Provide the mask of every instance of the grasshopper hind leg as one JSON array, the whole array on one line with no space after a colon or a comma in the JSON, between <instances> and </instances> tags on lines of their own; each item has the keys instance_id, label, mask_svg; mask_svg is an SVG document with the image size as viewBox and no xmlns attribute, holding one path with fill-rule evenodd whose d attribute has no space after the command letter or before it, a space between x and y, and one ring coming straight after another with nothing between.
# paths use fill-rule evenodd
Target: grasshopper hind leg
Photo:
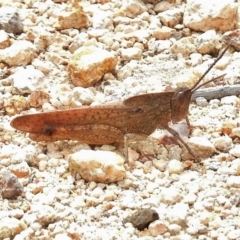
<instances>
[{"instance_id":1,"label":"grasshopper hind leg","mask_svg":"<svg viewBox=\"0 0 240 240\"><path fill-rule=\"evenodd\" d=\"M129 147L129 143L134 142L140 141L144 140L148 138L148 135L144 134L139 134L131 133L127 133L129 134L125 134L124 139L124 155L126 159L127 164L129 161L129 153L128 149Z\"/></svg>"},{"instance_id":2,"label":"grasshopper hind leg","mask_svg":"<svg viewBox=\"0 0 240 240\"><path fill-rule=\"evenodd\" d=\"M178 141L182 143L191 155L192 155L195 160L195 162L199 162L202 160L197 156L195 154L184 140L182 139L177 131L169 127L166 127L166 131L167 129Z\"/></svg>"}]
</instances>

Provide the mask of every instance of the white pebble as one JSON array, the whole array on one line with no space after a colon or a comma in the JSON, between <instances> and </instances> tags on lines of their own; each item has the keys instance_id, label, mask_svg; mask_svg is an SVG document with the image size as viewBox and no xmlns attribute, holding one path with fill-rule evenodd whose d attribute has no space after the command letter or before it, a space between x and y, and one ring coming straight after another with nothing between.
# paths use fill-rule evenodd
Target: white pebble
<instances>
[{"instance_id":1,"label":"white pebble","mask_svg":"<svg viewBox=\"0 0 240 240\"><path fill-rule=\"evenodd\" d=\"M239 239L240 237L240 230L238 229L234 229L236 230L231 230L227 235L227 237L231 240Z\"/></svg>"},{"instance_id":2,"label":"white pebble","mask_svg":"<svg viewBox=\"0 0 240 240\"><path fill-rule=\"evenodd\" d=\"M91 193L92 196L98 198L104 194L103 190L99 187L96 187Z\"/></svg>"},{"instance_id":3,"label":"white pebble","mask_svg":"<svg viewBox=\"0 0 240 240\"><path fill-rule=\"evenodd\" d=\"M184 198L184 202L192 205L195 201L196 201L197 197L194 193L188 193Z\"/></svg>"},{"instance_id":4,"label":"white pebble","mask_svg":"<svg viewBox=\"0 0 240 240\"><path fill-rule=\"evenodd\" d=\"M229 153L234 156L240 158L240 145L235 145L235 147L230 150Z\"/></svg>"},{"instance_id":5,"label":"white pebble","mask_svg":"<svg viewBox=\"0 0 240 240\"><path fill-rule=\"evenodd\" d=\"M41 160L39 163L39 170L42 171L46 170L47 166L48 166L48 162L45 160Z\"/></svg>"},{"instance_id":6,"label":"white pebble","mask_svg":"<svg viewBox=\"0 0 240 240\"><path fill-rule=\"evenodd\" d=\"M174 160L170 160L168 166L168 170L170 174L180 174L183 170L183 165L181 161L173 159Z\"/></svg>"},{"instance_id":7,"label":"white pebble","mask_svg":"<svg viewBox=\"0 0 240 240\"><path fill-rule=\"evenodd\" d=\"M161 199L164 203L168 204L172 204L176 202L181 199L181 195L178 189L174 187L171 187L167 188L163 188L161 192Z\"/></svg>"},{"instance_id":8,"label":"white pebble","mask_svg":"<svg viewBox=\"0 0 240 240\"><path fill-rule=\"evenodd\" d=\"M224 105L224 104L227 105L234 105L238 100L237 96L225 96L227 97L223 97L221 100L221 104Z\"/></svg>"},{"instance_id":9,"label":"white pebble","mask_svg":"<svg viewBox=\"0 0 240 240\"><path fill-rule=\"evenodd\" d=\"M234 187L239 188L240 186L240 176L231 176L227 178L227 185L230 187Z\"/></svg>"},{"instance_id":10,"label":"white pebble","mask_svg":"<svg viewBox=\"0 0 240 240\"><path fill-rule=\"evenodd\" d=\"M195 98L197 99L195 100L197 105L201 107L206 107L208 104L207 100L203 97L197 97L199 98Z\"/></svg>"}]
</instances>

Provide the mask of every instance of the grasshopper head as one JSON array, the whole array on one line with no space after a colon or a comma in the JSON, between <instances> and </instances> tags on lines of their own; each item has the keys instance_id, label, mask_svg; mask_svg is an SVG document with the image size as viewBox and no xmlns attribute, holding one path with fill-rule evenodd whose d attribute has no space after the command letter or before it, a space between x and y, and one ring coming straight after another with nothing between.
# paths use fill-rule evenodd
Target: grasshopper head
<instances>
[{"instance_id":1,"label":"grasshopper head","mask_svg":"<svg viewBox=\"0 0 240 240\"><path fill-rule=\"evenodd\" d=\"M198 89L204 85L217 79L225 76L225 74L216 78L214 78L206 82L201 84L202 79L203 79L212 68L222 57L225 53L229 47L231 45L228 45L218 57L210 66L205 72L194 85L191 89L185 88L177 88L171 100L171 114L172 112L171 118L173 123L179 122L187 117L190 102L192 94Z\"/></svg>"},{"instance_id":2,"label":"grasshopper head","mask_svg":"<svg viewBox=\"0 0 240 240\"><path fill-rule=\"evenodd\" d=\"M191 89L187 88L177 88L171 100L171 108L172 116L171 116L173 124L174 123L176 123L186 118L187 116L190 102L192 93Z\"/></svg>"}]
</instances>

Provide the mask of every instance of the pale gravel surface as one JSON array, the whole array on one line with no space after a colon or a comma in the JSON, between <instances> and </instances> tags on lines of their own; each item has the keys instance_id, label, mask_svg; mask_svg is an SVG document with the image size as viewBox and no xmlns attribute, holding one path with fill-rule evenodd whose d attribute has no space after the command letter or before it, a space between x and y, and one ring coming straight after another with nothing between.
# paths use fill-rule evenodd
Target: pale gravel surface
<instances>
[{"instance_id":1,"label":"pale gravel surface","mask_svg":"<svg viewBox=\"0 0 240 240\"><path fill-rule=\"evenodd\" d=\"M147 161L143 163L136 161L134 167L125 166L127 170L125 179L117 183L107 184L91 182L87 183L78 175L74 175L69 172L66 156L88 146L72 141L61 141L53 143L37 143L30 140L24 133L18 132L11 128L9 123L12 118L2 112L1 117L1 141L0 164L1 172L16 164L27 162L31 169L31 177L20 179L24 186L25 196L12 200L2 199L0 205L0 218L11 217L18 219L26 229L12 239L86 239L90 240L139 239L165 239L180 240L197 239L205 240L216 239L221 240L240 239L240 212L239 208L240 196L240 148L239 141L233 142L231 138L222 134L222 125L239 126L240 119L239 115L240 101L238 97L233 96L218 100L212 100L202 107L192 103L190 107L189 119L194 129L192 135L205 137L217 145L220 151L211 158L203 159L201 163L195 164L189 169L183 169L183 163L176 159L172 159L165 148L160 148L158 158L159 162ZM86 90L85 94L91 96L89 100L79 101L96 104L123 99L129 96L149 92L160 92L167 86L176 86L178 82L186 81L192 83L188 78L193 72L200 76L212 61L210 55L188 57L184 58L179 54L172 54L168 49L162 53L154 55L144 52L145 57L141 60L118 63L118 71L128 69L130 76L120 81L110 79L106 85L102 82ZM50 72L47 76L48 82L44 90L49 92L52 105L56 108L67 101L68 95L73 88L65 70L66 66L52 64ZM151 228L157 231L157 225L140 232L128 224L123 225L122 220L135 210L152 206L159 214L159 222L167 227L168 231L154 237ZM226 54L226 64L220 65L209 74L207 79L226 73L224 80L227 84L239 83L239 53L233 50ZM39 7L40 12L47 8L42 1L34 1ZM179 146L171 146L170 152L179 152ZM115 0L116 6L121 6L122 1ZM53 106L46 105L43 109L51 109ZM13 95L6 91L4 97ZM28 1L23 1L24 10ZM50 19L44 19L46 22L54 20ZM39 111L32 109L28 112ZM96 3L91 2L96 8ZM47 54L51 55L50 49Z\"/></svg>"}]
</instances>

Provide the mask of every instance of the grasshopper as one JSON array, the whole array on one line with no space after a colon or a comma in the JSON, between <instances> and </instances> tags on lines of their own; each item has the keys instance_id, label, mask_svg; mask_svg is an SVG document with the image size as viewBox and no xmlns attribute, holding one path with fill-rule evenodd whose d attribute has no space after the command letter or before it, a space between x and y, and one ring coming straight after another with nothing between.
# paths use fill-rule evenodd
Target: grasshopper
<instances>
[{"instance_id":1,"label":"grasshopper","mask_svg":"<svg viewBox=\"0 0 240 240\"><path fill-rule=\"evenodd\" d=\"M216 63L225 53L229 46L227 46L221 54L200 78L191 88L184 87L178 88L172 91L142 94L130 97L123 101L96 106L90 106L64 110L18 116L11 121L11 126L16 129L21 131L30 133L29 137L33 140L38 141L75 140L86 144L99 145L126 142L126 136L137 135L146 137L154 132L158 128L167 130L181 142L195 159L199 160L175 130L169 127L169 123L176 123L184 119L189 123L187 116L191 97L195 91L204 85L216 79L216 78L204 83L200 84L202 80Z\"/></svg>"}]
</instances>

